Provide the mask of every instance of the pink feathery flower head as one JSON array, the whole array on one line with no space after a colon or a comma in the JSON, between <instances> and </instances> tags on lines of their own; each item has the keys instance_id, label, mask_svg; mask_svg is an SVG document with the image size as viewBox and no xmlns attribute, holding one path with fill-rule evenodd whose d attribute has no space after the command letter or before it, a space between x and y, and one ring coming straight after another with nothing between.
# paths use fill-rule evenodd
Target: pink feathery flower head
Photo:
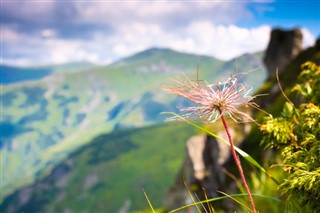
<instances>
[{"instance_id":1,"label":"pink feathery flower head","mask_svg":"<svg viewBox=\"0 0 320 213\"><path fill-rule=\"evenodd\" d=\"M242 107L250 107L258 108L259 106L252 101L256 96L250 96L252 91L252 87L238 81L239 74L238 73L234 76L230 76L226 81L213 84L209 84L208 82L201 80L192 81L187 76L184 81L178 80L174 81L178 84L175 86L166 86L162 88L168 92L185 98L197 104L197 106L185 107L180 108L180 116L187 119L198 120L203 122L212 123L219 119L223 113L227 115L236 122L250 122L255 121L250 115L238 109ZM181 120L178 115L167 119L170 120Z\"/></svg>"}]
</instances>

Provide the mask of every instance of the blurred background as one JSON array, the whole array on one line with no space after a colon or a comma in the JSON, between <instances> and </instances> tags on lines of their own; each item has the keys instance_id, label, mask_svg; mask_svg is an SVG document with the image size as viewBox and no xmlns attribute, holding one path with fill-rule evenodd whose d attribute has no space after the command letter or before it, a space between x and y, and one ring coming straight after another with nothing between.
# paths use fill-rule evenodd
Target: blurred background
<instances>
[{"instance_id":1,"label":"blurred background","mask_svg":"<svg viewBox=\"0 0 320 213\"><path fill-rule=\"evenodd\" d=\"M170 79L184 74L195 79L198 65L200 78L215 83L236 72L236 63L240 72L250 72L243 80L257 90L269 76L266 66L263 62L270 39L272 29L277 28L288 30L299 28L302 35L301 48L305 49L314 45L320 32L320 5L319 1L166 1L1 1L1 137L0 141L1 163L1 209L5 212L126 212L149 209L143 193L144 188L156 209L163 206L165 193L175 181L184 162L186 140L198 132L192 127L182 124L163 122L167 116L159 113L166 111L177 112L177 107L190 105L186 100L165 93L160 87L171 84Z\"/></svg>"}]
</instances>

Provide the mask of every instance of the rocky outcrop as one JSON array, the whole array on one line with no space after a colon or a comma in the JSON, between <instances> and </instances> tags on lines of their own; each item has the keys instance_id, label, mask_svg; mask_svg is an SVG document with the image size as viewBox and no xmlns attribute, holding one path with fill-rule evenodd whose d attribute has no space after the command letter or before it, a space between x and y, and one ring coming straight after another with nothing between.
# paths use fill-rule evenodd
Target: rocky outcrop
<instances>
[{"instance_id":1,"label":"rocky outcrop","mask_svg":"<svg viewBox=\"0 0 320 213\"><path fill-rule=\"evenodd\" d=\"M303 45L302 43L303 39L303 35L301 29L295 29L286 31L279 29L273 29L271 33L271 37L265 54L264 61L266 67L267 67L269 78L275 77L277 67L280 73L286 65L296 57L303 49Z\"/></svg>"},{"instance_id":2,"label":"rocky outcrop","mask_svg":"<svg viewBox=\"0 0 320 213\"><path fill-rule=\"evenodd\" d=\"M192 193L196 193L196 200L205 200L205 194L210 198L219 196L218 191L226 191L225 184L226 174L224 171L223 165L229 157L229 146L217 141L215 138L204 135L197 135L190 138L187 142L186 148L187 150L187 156L183 165L178 175L176 182L168 191L165 196L164 203L164 207L167 209L173 209L192 203L188 190ZM197 212L197 209L189 208L185 212ZM224 207L229 206L225 202ZM188 187L188 188L183 184L185 183Z\"/></svg>"}]
</instances>

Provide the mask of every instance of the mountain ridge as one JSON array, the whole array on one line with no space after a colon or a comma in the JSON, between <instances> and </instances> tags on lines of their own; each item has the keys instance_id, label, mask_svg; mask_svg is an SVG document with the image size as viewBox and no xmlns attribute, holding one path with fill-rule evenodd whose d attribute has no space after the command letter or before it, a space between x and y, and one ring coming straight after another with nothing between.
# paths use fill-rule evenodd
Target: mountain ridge
<instances>
[{"instance_id":1,"label":"mountain ridge","mask_svg":"<svg viewBox=\"0 0 320 213\"><path fill-rule=\"evenodd\" d=\"M58 73L63 73L68 75L80 72L89 72L93 69L103 68L104 69L124 67L128 64L138 66L149 60L157 60L160 58L165 58L165 60L172 58L175 60L180 57L184 57L181 61L178 59L180 64L187 64L189 65L174 68L180 71L179 72L183 73L183 68L189 67L193 65L195 71L198 64L201 68L204 63L207 69L207 63L214 69L218 68L224 63L235 61L248 55L254 56L261 59L264 51L250 54L247 53L226 61L215 58L207 55L180 52L167 48L152 47L118 60L108 65L98 65L85 61L73 62L61 64L44 65L34 66L14 66L7 64L0 64L1 78L0 84L3 85L17 84L32 81L37 81ZM162 68L165 70L165 66L161 66L161 61L160 61L158 70ZM148 68L150 70L158 69L154 66ZM144 71L148 69L147 67L143 67ZM185 57L187 57L187 61Z\"/></svg>"},{"instance_id":2,"label":"mountain ridge","mask_svg":"<svg viewBox=\"0 0 320 213\"><path fill-rule=\"evenodd\" d=\"M80 62L75 62L60 64L50 65L28 66L16 66L4 64L0 64L0 74L1 76L0 85L7 85L32 81L42 80L42 79L51 75L55 73L67 73L78 72L93 68L94 67L100 67L96 65L89 62L82 61Z\"/></svg>"}]
</instances>

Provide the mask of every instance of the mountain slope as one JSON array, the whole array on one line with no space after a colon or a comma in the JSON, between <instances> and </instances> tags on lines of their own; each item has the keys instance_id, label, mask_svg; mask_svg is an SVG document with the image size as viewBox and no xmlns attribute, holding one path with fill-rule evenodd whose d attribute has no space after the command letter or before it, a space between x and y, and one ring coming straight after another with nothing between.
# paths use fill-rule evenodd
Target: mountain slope
<instances>
[{"instance_id":1,"label":"mountain slope","mask_svg":"<svg viewBox=\"0 0 320 213\"><path fill-rule=\"evenodd\" d=\"M169 50L151 49L112 65L103 67L95 67L89 70L80 72L56 72L42 80L3 86L1 92L1 105L4 113L0 121L8 133L1 135L1 148L0 153L2 157L1 166L5 171L1 185L4 197L8 195L17 189L44 177L50 173L52 168L66 158L71 152L88 143L97 135L110 133L114 130L147 126L163 122L164 116L159 114L163 111L175 111L177 106L184 104L185 100L168 95L160 89L163 84L167 84L169 79L178 75L182 75L182 71L192 79L196 79L196 70L197 64L200 60L199 76L217 82L221 76L228 76L234 69L230 68L225 74L222 70L223 63L212 58L181 53ZM239 70L249 70L257 67L257 63L239 63ZM263 78L259 73L258 77ZM260 70L262 74L265 70Z\"/></svg>"},{"instance_id":2,"label":"mountain slope","mask_svg":"<svg viewBox=\"0 0 320 213\"><path fill-rule=\"evenodd\" d=\"M198 65L203 65L205 70L209 68L212 70L219 69L224 62L220 60L210 57L202 55L188 54L179 52L169 49L152 48L145 51L140 52L129 57L121 60L112 64L111 66L120 67L126 67L126 65L130 65L134 67L136 71L145 72L147 71L152 72L159 72L166 73L171 72L175 73L184 72L189 72L189 70L195 71ZM150 62L154 62L151 66L147 66Z\"/></svg>"},{"instance_id":3,"label":"mountain slope","mask_svg":"<svg viewBox=\"0 0 320 213\"><path fill-rule=\"evenodd\" d=\"M184 152L184 144L188 137L195 133L195 129L184 124L170 123L171 124L161 125L140 129L123 130L114 132L110 134L103 134L93 139L91 143L79 149L73 153L62 163L53 170L49 176L33 185L29 186L7 198L4 202L1 208L4 212L66 212L78 212L82 211L89 212L118 212L125 204L130 211L147 208L148 204L143 195L142 188L147 192L149 197L154 201L153 205L159 207L166 188L171 184L178 172L176 169L182 164ZM154 137L154 135L161 135L161 137Z\"/></svg>"}]
</instances>

